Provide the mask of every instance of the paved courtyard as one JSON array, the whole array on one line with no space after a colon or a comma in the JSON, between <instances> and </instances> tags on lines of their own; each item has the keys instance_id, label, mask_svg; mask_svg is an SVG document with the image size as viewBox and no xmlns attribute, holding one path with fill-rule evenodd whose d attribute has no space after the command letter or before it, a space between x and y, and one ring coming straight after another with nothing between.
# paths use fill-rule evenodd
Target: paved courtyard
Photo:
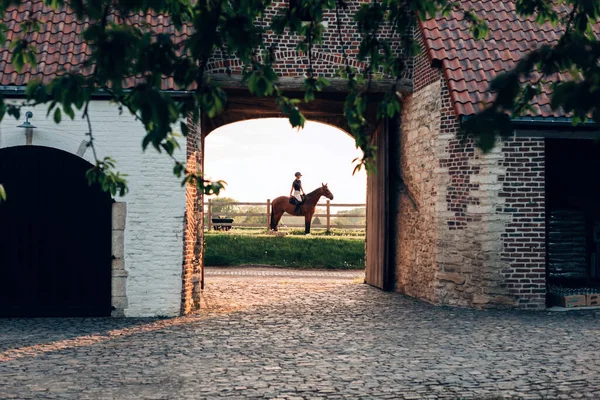
<instances>
[{"instance_id":1,"label":"paved courtyard","mask_svg":"<svg viewBox=\"0 0 600 400\"><path fill-rule=\"evenodd\" d=\"M191 317L167 319L56 319L0 320L0 398L179 399L245 398L288 399L401 399L600 398L600 313L594 311L561 313L489 312L436 307L393 293L386 293L360 283L360 273L300 272L259 268L230 270L208 269L202 311Z\"/></svg>"}]
</instances>

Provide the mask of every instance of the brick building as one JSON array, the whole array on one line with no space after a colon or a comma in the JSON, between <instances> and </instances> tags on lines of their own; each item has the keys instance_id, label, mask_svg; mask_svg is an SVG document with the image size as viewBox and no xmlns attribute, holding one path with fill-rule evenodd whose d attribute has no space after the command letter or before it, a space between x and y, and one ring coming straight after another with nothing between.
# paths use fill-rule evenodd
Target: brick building
<instances>
[{"instance_id":1,"label":"brick building","mask_svg":"<svg viewBox=\"0 0 600 400\"><path fill-rule=\"evenodd\" d=\"M492 307L545 308L548 277L574 276L595 278L594 214L592 184L577 178L597 160L591 141L597 134L586 126L574 129L565 117L551 113L547 92L536 100L536 114L514 121L515 136L500 143L488 154L481 153L471 140L461 140L457 135L462 120L478 111L482 100L489 99L487 84L499 73L510 68L528 50L557 40L560 29L517 18L513 2L490 0L467 2L491 26L489 38L478 42L470 39L466 24L459 15L422 21L414 32L424 52L413 61L401 85L406 95L401 120L384 122L374 134L380 148L378 176L368 177L367 281L381 288L392 289L433 303L482 308ZM170 315L189 312L202 279L202 196L192 188L180 189L166 157L139 150L144 128L127 114L122 115L99 94L91 108L99 152L117 159L121 171L128 174L132 191L124 198L116 197L110 207L110 227L99 218L95 223L104 226L99 242L110 242L106 260L98 266L98 274L111 281L99 292L102 314L135 316ZM18 21L33 12L42 23L42 29L31 38L38 47L38 69L17 74L10 62L10 51L0 53L0 90L5 97L22 99L24 86L33 78L48 80L60 73L60 65L80 65L89 53L80 35L83 28L66 9L58 12L46 9L38 0L5 14L9 38L19 32ZM37 127L29 137L8 117L0 124L0 183L34 157L47 157L30 152L31 148L55 149L54 158L93 160L86 145L84 121L66 119L58 126L45 117L45 108L37 107L31 121ZM251 99L236 80L223 77L227 67L239 76L241 66L235 61L214 57L209 71L229 89L229 110L212 120L188 121L191 131L183 148L190 168L202 169L204 137L217 127L245 119L281 116L273 103ZM278 43L276 67L288 91L299 91L308 59L294 50L298 38L290 36ZM315 50L316 73L332 78L343 61L333 14L326 14L325 42ZM344 129L343 95L331 90L303 110L310 119L330 123ZM347 26L359 4L352 2L342 16L342 33L352 66L363 67L354 57L358 49L358 34ZM20 297L0 297L0 310L11 308L27 315L45 314L35 301L22 306ZM75 194L47 212L78 213L82 224L88 210L76 206ZM157 31L178 34L164 17L146 19ZM54 242L50 247L86 246L86 240L76 244L76 235L68 242ZM18 230L21 215L28 215L28 209L16 207L12 222ZM166 78L163 89L175 96L185 96ZM74 270L55 270L59 280L68 281ZM277 3L261 23L266 23L284 3ZM387 89L385 80L376 84L374 91ZM66 285L71 291L83 282L74 281ZM21 273L18 278L27 280L30 275ZM74 219L71 229L80 229ZM267 32L267 41L276 39Z\"/></svg>"},{"instance_id":2,"label":"brick building","mask_svg":"<svg viewBox=\"0 0 600 400\"><path fill-rule=\"evenodd\" d=\"M514 136L498 143L492 152L484 154L476 148L472 140L461 141L458 136L461 121L482 109L482 102L493 98L487 89L490 81L501 72L511 69L526 51L558 41L561 30L548 24L539 26L532 19L522 19L516 15L514 1L466 1L490 27L487 39L476 41L469 36L468 27L457 13L421 22L416 34L424 53L415 60L413 92L406 101L401 124L401 169L408 191L416 200L416 205L404 194L399 195L397 290L435 303L477 307L509 306L524 309L545 309L548 284L580 285L597 279L595 231L599 217L594 202L597 184L594 178L583 178L596 163L599 153L594 141L599 132L588 124L574 127L564 115L551 111L547 85L534 102L534 114L513 120Z\"/></svg>"}]
</instances>

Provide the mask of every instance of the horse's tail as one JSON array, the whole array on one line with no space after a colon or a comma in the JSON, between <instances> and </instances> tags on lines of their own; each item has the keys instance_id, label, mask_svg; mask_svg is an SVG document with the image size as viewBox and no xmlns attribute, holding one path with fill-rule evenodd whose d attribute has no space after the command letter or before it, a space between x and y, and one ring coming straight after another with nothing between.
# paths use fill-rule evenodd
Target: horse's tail
<instances>
[{"instance_id":1,"label":"horse's tail","mask_svg":"<svg viewBox=\"0 0 600 400\"><path fill-rule=\"evenodd\" d=\"M272 203L271 206L271 213L270 226L273 231L275 229L274 222L274 208Z\"/></svg>"}]
</instances>

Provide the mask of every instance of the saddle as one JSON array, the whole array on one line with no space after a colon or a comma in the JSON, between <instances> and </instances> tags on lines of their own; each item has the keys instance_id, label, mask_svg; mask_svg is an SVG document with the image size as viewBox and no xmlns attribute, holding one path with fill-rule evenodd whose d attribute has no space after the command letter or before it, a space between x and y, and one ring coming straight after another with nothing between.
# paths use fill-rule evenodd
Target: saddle
<instances>
[{"instance_id":1,"label":"saddle","mask_svg":"<svg viewBox=\"0 0 600 400\"><path fill-rule=\"evenodd\" d=\"M302 204L304 204L306 197L307 196L303 195L300 197L302 198L302 202L299 202L295 197L291 196L289 202L291 203L289 204L295 205L295 213L299 213L302 214L300 208Z\"/></svg>"},{"instance_id":2,"label":"saddle","mask_svg":"<svg viewBox=\"0 0 600 400\"><path fill-rule=\"evenodd\" d=\"M305 203L306 196L302 195L302 202L299 202L295 197L291 196L289 200L289 203L293 205L299 206Z\"/></svg>"}]
</instances>

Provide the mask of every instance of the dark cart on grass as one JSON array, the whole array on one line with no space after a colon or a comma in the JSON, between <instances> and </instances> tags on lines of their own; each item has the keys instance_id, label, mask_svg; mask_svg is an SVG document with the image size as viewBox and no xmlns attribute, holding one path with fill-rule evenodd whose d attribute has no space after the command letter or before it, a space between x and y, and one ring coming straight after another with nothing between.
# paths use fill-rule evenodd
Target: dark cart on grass
<instances>
[{"instance_id":1,"label":"dark cart on grass","mask_svg":"<svg viewBox=\"0 0 600 400\"><path fill-rule=\"evenodd\" d=\"M214 230L221 231L219 230L225 231L229 231L232 227L232 225L234 220L235 219L231 218L215 217L217 218L211 218L212 225Z\"/></svg>"}]
</instances>

